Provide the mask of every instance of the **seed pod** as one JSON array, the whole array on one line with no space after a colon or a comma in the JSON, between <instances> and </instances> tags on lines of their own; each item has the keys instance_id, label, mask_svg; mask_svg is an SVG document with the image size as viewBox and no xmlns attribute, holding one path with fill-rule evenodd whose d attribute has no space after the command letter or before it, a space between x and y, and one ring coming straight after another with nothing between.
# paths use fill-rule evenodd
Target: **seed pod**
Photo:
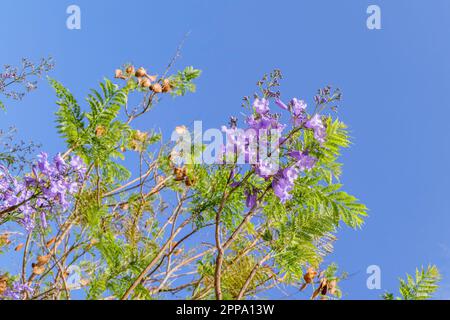
<instances>
[{"instance_id":1,"label":"seed pod","mask_svg":"<svg viewBox=\"0 0 450 320\"><path fill-rule=\"evenodd\" d=\"M314 269L314 268L309 267L304 277L305 282L309 284L312 283L313 280L317 274L317 273Z\"/></svg>"},{"instance_id":2,"label":"seed pod","mask_svg":"<svg viewBox=\"0 0 450 320\"><path fill-rule=\"evenodd\" d=\"M314 291L312 296L311 299L312 300L313 300L320 294L321 290L320 286L319 288L318 288Z\"/></svg>"},{"instance_id":3,"label":"seed pod","mask_svg":"<svg viewBox=\"0 0 450 320\"><path fill-rule=\"evenodd\" d=\"M7 284L8 278L6 275L1 275L0 278L0 295L1 295L5 292L7 288Z\"/></svg>"},{"instance_id":4,"label":"seed pod","mask_svg":"<svg viewBox=\"0 0 450 320\"><path fill-rule=\"evenodd\" d=\"M324 285L321 291L322 296L323 295L326 295L328 290L328 286L326 285Z\"/></svg>"},{"instance_id":5,"label":"seed pod","mask_svg":"<svg viewBox=\"0 0 450 320\"><path fill-rule=\"evenodd\" d=\"M97 137L101 137L106 133L106 129L102 126L100 125L95 129L95 133Z\"/></svg>"},{"instance_id":6,"label":"seed pod","mask_svg":"<svg viewBox=\"0 0 450 320\"><path fill-rule=\"evenodd\" d=\"M143 79L140 83L141 87L145 88L149 88L151 85L151 81L148 79Z\"/></svg>"},{"instance_id":7,"label":"seed pod","mask_svg":"<svg viewBox=\"0 0 450 320\"><path fill-rule=\"evenodd\" d=\"M151 88L153 92L157 93L161 93L162 91L162 86L158 83L156 83L152 85Z\"/></svg>"},{"instance_id":8,"label":"seed pod","mask_svg":"<svg viewBox=\"0 0 450 320\"><path fill-rule=\"evenodd\" d=\"M186 176L186 169L184 168L174 168L175 181L184 181L184 180Z\"/></svg>"},{"instance_id":9,"label":"seed pod","mask_svg":"<svg viewBox=\"0 0 450 320\"><path fill-rule=\"evenodd\" d=\"M135 74L135 70L134 66L131 65L127 67L126 70L127 75L131 75Z\"/></svg>"},{"instance_id":10,"label":"seed pod","mask_svg":"<svg viewBox=\"0 0 450 320\"><path fill-rule=\"evenodd\" d=\"M163 80L162 92L167 93L165 92L170 92L172 89L172 87L170 83L170 80L166 79Z\"/></svg>"},{"instance_id":11,"label":"seed pod","mask_svg":"<svg viewBox=\"0 0 450 320\"><path fill-rule=\"evenodd\" d=\"M115 72L115 78L122 79L124 78L123 73L121 69L116 69Z\"/></svg>"},{"instance_id":12,"label":"seed pod","mask_svg":"<svg viewBox=\"0 0 450 320\"><path fill-rule=\"evenodd\" d=\"M24 245L22 242L21 244L17 245L15 249L16 252L21 250L24 246Z\"/></svg>"},{"instance_id":13,"label":"seed pod","mask_svg":"<svg viewBox=\"0 0 450 320\"><path fill-rule=\"evenodd\" d=\"M33 268L33 274L38 275L40 275L44 273L45 271L45 266L43 266L35 265Z\"/></svg>"},{"instance_id":14,"label":"seed pod","mask_svg":"<svg viewBox=\"0 0 450 320\"><path fill-rule=\"evenodd\" d=\"M191 179L190 177L186 177L185 184L186 186L190 187L194 185L196 181L195 180L194 178Z\"/></svg>"},{"instance_id":15,"label":"seed pod","mask_svg":"<svg viewBox=\"0 0 450 320\"><path fill-rule=\"evenodd\" d=\"M146 76L146 70L142 67L141 67L135 72L135 76L139 78Z\"/></svg>"},{"instance_id":16,"label":"seed pod","mask_svg":"<svg viewBox=\"0 0 450 320\"><path fill-rule=\"evenodd\" d=\"M47 240L46 247L49 248L53 245L54 242L55 244L56 238L57 237L55 237L51 238L48 242Z\"/></svg>"},{"instance_id":17,"label":"seed pod","mask_svg":"<svg viewBox=\"0 0 450 320\"><path fill-rule=\"evenodd\" d=\"M50 255L45 255L47 256L38 256L37 260L37 264L38 266L42 266L48 263L51 257Z\"/></svg>"}]
</instances>

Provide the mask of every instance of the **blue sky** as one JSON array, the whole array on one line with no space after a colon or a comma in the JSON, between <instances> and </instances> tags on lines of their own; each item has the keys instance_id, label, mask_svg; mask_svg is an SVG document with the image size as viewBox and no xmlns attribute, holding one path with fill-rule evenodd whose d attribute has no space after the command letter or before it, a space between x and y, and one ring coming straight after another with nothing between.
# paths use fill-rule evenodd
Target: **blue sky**
<instances>
[{"instance_id":1,"label":"blue sky","mask_svg":"<svg viewBox=\"0 0 450 320\"><path fill-rule=\"evenodd\" d=\"M437 264L444 276L438 298L450 298L450 234L447 229L450 224L449 170L450 156L448 121L450 110L447 95L450 87L450 3L446 0L398 0L394 1L336 0L282 1L244 0L101 1L1 0L0 7L1 64L17 64L22 56L37 59L51 54L58 64L51 76L61 81L81 99L105 76L111 76L114 69L126 62L142 65L157 73L163 71L185 33L191 32L177 66L193 65L203 70L196 94L175 100L167 99L139 125L142 129L161 128L168 134L175 126L202 120L205 127L217 127L227 122L230 115L239 114L241 97L253 93L255 83L263 73L279 67L284 73L283 98L300 97L310 101L318 88L328 84L340 87L345 94L340 116L350 127L354 145L343 154L345 189L358 196L370 209L370 216L362 231L343 230L339 235L335 253L331 258L352 276L342 284L347 299L376 299L385 291L396 291L399 277L419 266L431 263ZM54 153L64 149L63 142L55 138L54 113L56 109L53 93L46 83L42 82L39 89L19 104L11 103L7 114L0 117L0 126L4 128L13 124L18 128L21 137L43 143L47 152ZM382 290L367 290L366 285L366 268L371 264L379 265L382 273ZM66 29L66 9L71 3L80 6L82 14L82 30ZM379 5L382 13L382 30L368 30L366 26L366 9L371 4Z\"/></svg>"}]
</instances>

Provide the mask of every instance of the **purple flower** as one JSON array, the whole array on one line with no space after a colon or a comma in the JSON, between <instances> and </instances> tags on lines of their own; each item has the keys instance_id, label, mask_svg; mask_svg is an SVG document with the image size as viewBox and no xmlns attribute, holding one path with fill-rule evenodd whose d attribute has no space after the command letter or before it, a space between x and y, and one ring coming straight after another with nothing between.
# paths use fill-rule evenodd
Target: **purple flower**
<instances>
[{"instance_id":1,"label":"purple flower","mask_svg":"<svg viewBox=\"0 0 450 320\"><path fill-rule=\"evenodd\" d=\"M314 131L314 135L315 139L321 143L321 144L325 142L326 133L326 129L324 125L320 116L321 115L315 114L313 117L306 122L305 127Z\"/></svg>"},{"instance_id":2,"label":"purple flower","mask_svg":"<svg viewBox=\"0 0 450 320\"><path fill-rule=\"evenodd\" d=\"M256 205L257 201L257 190L253 189L253 190L245 192L246 196L247 196L246 203L247 208L252 208Z\"/></svg>"},{"instance_id":3,"label":"purple flower","mask_svg":"<svg viewBox=\"0 0 450 320\"><path fill-rule=\"evenodd\" d=\"M300 171L311 170L315 165L317 161L317 159L313 157L309 156L307 152L293 151L289 153L289 157L290 156L297 160L296 166L298 167Z\"/></svg>"},{"instance_id":4,"label":"purple flower","mask_svg":"<svg viewBox=\"0 0 450 320\"><path fill-rule=\"evenodd\" d=\"M38 162L37 164L40 171L45 174L48 174L52 172L50 165L48 161L48 154L44 152L41 152L39 156L38 154Z\"/></svg>"},{"instance_id":5,"label":"purple flower","mask_svg":"<svg viewBox=\"0 0 450 320\"><path fill-rule=\"evenodd\" d=\"M73 156L70 162L71 168L81 176L79 177L83 177L87 170L85 165L82 159L78 156Z\"/></svg>"},{"instance_id":6,"label":"purple flower","mask_svg":"<svg viewBox=\"0 0 450 320\"><path fill-rule=\"evenodd\" d=\"M24 293L26 293L30 296L33 292L33 291L32 287L26 284L23 284L17 281L12 284L12 288L8 288L3 294L4 297L8 299L14 300L18 300L22 299Z\"/></svg>"},{"instance_id":7,"label":"purple flower","mask_svg":"<svg viewBox=\"0 0 450 320\"><path fill-rule=\"evenodd\" d=\"M63 173L66 168L66 164L60 153L58 153L54 158L54 163L59 173Z\"/></svg>"},{"instance_id":8,"label":"purple flower","mask_svg":"<svg viewBox=\"0 0 450 320\"><path fill-rule=\"evenodd\" d=\"M267 113L270 111L269 106L269 101L266 99L260 99L258 98L254 100L253 106L258 114L262 115Z\"/></svg>"},{"instance_id":9,"label":"purple flower","mask_svg":"<svg viewBox=\"0 0 450 320\"><path fill-rule=\"evenodd\" d=\"M303 100L299 100L296 98L291 99L292 113L295 117L297 117L301 115L306 112L307 105Z\"/></svg>"},{"instance_id":10,"label":"purple flower","mask_svg":"<svg viewBox=\"0 0 450 320\"><path fill-rule=\"evenodd\" d=\"M276 104L281 108L285 110L289 110L289 107L279 99L277 98L275 101Z\"/></svg>"}]
</instances>

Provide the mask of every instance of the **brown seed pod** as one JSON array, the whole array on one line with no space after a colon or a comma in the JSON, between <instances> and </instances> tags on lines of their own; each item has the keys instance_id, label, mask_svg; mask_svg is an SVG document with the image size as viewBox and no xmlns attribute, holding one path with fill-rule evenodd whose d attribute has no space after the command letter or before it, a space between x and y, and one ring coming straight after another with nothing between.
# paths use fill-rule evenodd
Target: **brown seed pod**
<instances>
[{"instance_id":1,"label":"brown seed pod","mask_svg":"<svg viewBox=\"0 0 450 320\"><path fill-rule=\"evenodd\" d=\"M135 70L134 66L131 65L127 67L126 70L127 75L131 75L135 74Z\"/></svg>"},{"instance_id":2,"label":"brown seed pod","mask_svg":"<svg viewBox=\"0 0 450 320\"><path fill-rule=\"evenodd\" d=\"M196 181L193 177L192 180L190 177L186 177L185 184L186 186L190 187L194 185Z\"/></svg>"},{"instance_id":3,"label":"brown seed pod","mask_svg":"<svg viewBox=\"0 0 450 320\"><path fill-rule=\"evenodd\" d=\"M49 248L55 243L56 239L56 237L51 238L48 242L47 240L46 247Z\"/></svg>"},{"instance_id":4,"label":"brown seed pod","mask_svg":"<svg viewBox=\"0 0 450 320\"><path fill-rule=\"evenodd\" d=\"M158 83L156 83L151 86L151 90L156 93L161 93L162 91L162 86Z\"/></svg>"},{"instance_id":5,"label":"brown seed pod","mask_svg":"<svg viewBox=\"0 0 450 320\"><path fill-rule=\"evenodd\" d=\"M142 67L140 67L137 71L136 69L135 76L139 78L144 77L147 75L146 70Z\"/></svg>"},{"instance_id":6,"label":"brown seed pod","mask_svg":"<svg viewBox=\"0 0 450 320\"><path fill-rule=\"evenodd\" d=\"M97 137L101 137L106 133L106 129L102 126L100 125L95 129L95 133Z\"/></svg>"},{"instance_id":7,"label":"brown seed pod","mask_svg":"<svg viewBox=\"0 0 450 320\"><path fill-rule=\"evenodd\" d=\"M0 278L0 295L1 295L5 292L7 288L7 284L8 278L6 275L1 275Z\"/></svg>"},{"instance_id":8,"label":"brown seed pod","mask_svg":"<svg viewBox=\"0 0 450 320\"><path fill-rule=\"evenodd\" d=\"M21 244L17 245L15 249L16 252L21 250L24 246L24 245L22 242Z\"/></svg>"},{"instance_id":9,"label":"brown seed pod","mask_svg":"<svg viewBox=\"0 0 450 320\"><path fill-rule=\"evenodd\" d=\"M186 168L174 168L175 181L184 181L186 177Z\"/></svg>"},{"instance_id":10,"label":"brown seed pod","mask_svg":"<svg viewBox=\"0 0 450 320\"><path fill-rule=\"evenodd\" d=\"M163 80L162 92L167 93L165 92L170 92L172 89L172 87L170 83L170 80L166 79Z\"/></svg>"},{"instance_id":11,"label":"brown seed pod","mask_svg":"<svg viewBox=\"0 0 450 320\"><path fill-rule=\"evenodd\" d=\"M141 87L145 88L149 88L151 85L151 81L148 79L143 79L140 83Z\"/></svg>"},{"instance_id":12,"label":"brown seed pod","mask_svg":"<svg viewBox=\"0 0 450 320\"><path fill-rule=\"evenodd\" d=\"M43 266L35 265L33 268L33 274L38 275L40 275L44 273L45 271L45 266Z\"/></svg>"},{"instance_id":13,"label":"brown seed pod","mask_svg":"<svg viewBox=\"0 0 450 320\"><path fill-rule=\"evenodd\" d=\"M312 300L313 300L320 294L321 290L320 286L319 288L318 288L314 291L312 296L311 299Z\"/></svg>"},{"instance_id":14,"label":"brown seed pod","mask_svg":"<svg viewBox=\"0 0 450 320\"><path fill-rule=\"evenodd\" d=\"M115 78L120 79L124 79L123 73L121 69L116 69L115 72Z\"/></svg>"},{"instance_id":15,"label":"brown seed pod","mask_svg":"<svg viewBox=\"0 0 450 320\"><path fill-rule=\"evenodd\" d=\"M47 256L38 256L37 261L37 265L40 266L46 265L49 261L51 257L50 255L45 255Z\"/></svg>"},{"instance_id":16,"label":"brown seed pod","mask_svg":"<svg viewBox=\"0 0 450 320\"><path fill-rule=\"evenodd\" d=\"M315 268L309 267L304 277L305 282L309 284L312 283L313 280L317 274L317 272L313 269Z\"/></svg>"}]
</instances>

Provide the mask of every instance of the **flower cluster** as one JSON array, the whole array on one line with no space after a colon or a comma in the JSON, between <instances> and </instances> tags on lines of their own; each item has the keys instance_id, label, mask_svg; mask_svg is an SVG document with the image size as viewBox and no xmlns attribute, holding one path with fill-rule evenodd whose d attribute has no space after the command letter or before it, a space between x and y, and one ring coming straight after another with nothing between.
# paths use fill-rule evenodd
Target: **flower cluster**
<instances>
[{"instance_id":1,"label":"flower cluster","mask_svg":"<svg viewBox=\"0 0 450 320\"><path fill-rule=\"evenodd\" d=\"M17 281L13 283L11 288L7 288L3 294L3 298L5 298L11 300L18 300L22 299L24 294L26 293L26 294L30 295L34 292L33 291L32 287L26 284L23 284Z\"/></svg>"},{"instance_id":2,"label":"flower cluster","mask_svg":"<svg viewBox=\"0 0 450 320\"><path fill-rule=\"evenodd\" d=\"M77 156L73 156L68 164L59 153L50 162L46 153L42 153L38 156L38 160L32 167L32 173L20 181L13 177L4 167L0 167L0 212L7 210L15 210L22 215L21 223L29 233L35 228L35 214L39 213L43 227L47 228L47 214L59 208L66 210L70 204L67 200L68 196L75 193L79 187L79 183L83 178L86 172L86 168L84 162Z\"/></svg>"},{"instance_id":3,"label":"flower cluster","mask_svg":"<svg viewBox=\"0 0 450 320\"><path fill-rule=\"evenodd\" d=\"M282 122L282 115L271 111L269 98L256 98L252 104L252 114L245 119L247 128L243 130L237 128L236 120L232 120L230 126L221 128L227 135L227 145L223 147L223 154L244 155L246 163L251 164L256 174L266 180L272 179L272 187L275 194L283 203L291 199L294 184L301 172L310 170L315 166L317 159L310 155L308 150L288 150L287 154L288 164L283 168L281 164L284 155L278 153L283 145L290 138L289 133L283 136L283 132L289 125ZM306 113L307 103L294 97L289 103L285 103L275 95L275 104L282 110L288 111L292 130L311 130L320 146L324 143L326 138L326 128L320 115L316 112L311 116ZM257 198L257 190L247 191L247 206L252 207ZM276 137L275 145L268 148L269 140ZM266 153L260 153L262 147ZM250 159L256 159L253 163ZM274 157L275 153L278 157Z\"/></svg>"}]
</instances>

